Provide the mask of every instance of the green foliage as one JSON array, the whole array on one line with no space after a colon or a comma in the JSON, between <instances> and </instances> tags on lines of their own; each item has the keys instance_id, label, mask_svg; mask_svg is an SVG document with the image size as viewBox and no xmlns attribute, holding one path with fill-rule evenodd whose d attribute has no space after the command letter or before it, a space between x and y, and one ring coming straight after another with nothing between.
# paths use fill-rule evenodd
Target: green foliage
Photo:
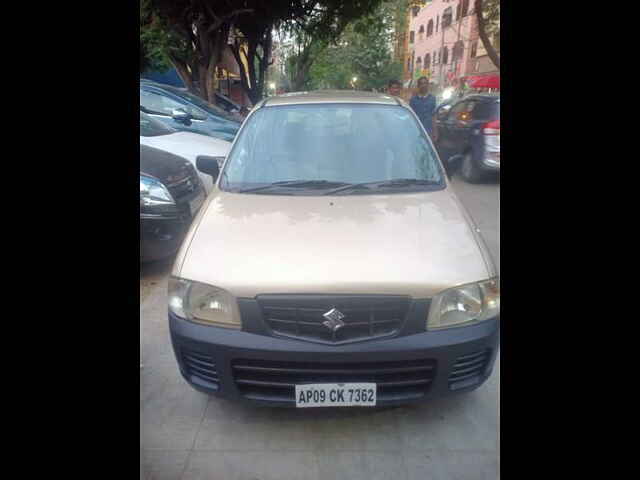
<instances>
[{"instance_id":1,"label":"green foliage","mask_svg":"<svg viewBox=\"0 0 640 480\"><path fill-rule=\"evenodd\" d=\"M168 28L158 17L153 14L149 0L142 0L140 4L140 72L150 71L157 71L164 72L172 67L171 63L167 54L170 51L179 47L179 43Z\"/></svg>"},{"instance_id":2,"label":"green foliage","mask_svg":"<svg viewBox=\"0 0 640 480\"><path fill-rule=\"evenodd\" d=\"M352 78L357 76L356 88L362 90L383 89L391 79L400 79L403 65L393 60L392 46L394 41L398 14L397 1L384 1L373 11L348 25L335 45L331 45L319 54L310 70L309 87L314 88L335 88L339 89L352 88Z\"/></svg>"},{"instance_id":3,"label":"green foliage","mask_svg":"<svg viewBox=\"0 0 640 480\"><path fill-rule=\"evenodd\" d=\"M283 22L281 29L287 37L291 38L293 42L293 48L287 63L287 71L290 82L294 90L301 90L307 88L313 83L309 73L310 68L322 54L326 48L336 45L347 25L377 8L382 0L360 0L348 2L341 0L325 0L320 2L312 1L314 8L303 20L287 21Z\"/></svg>"},{"instance_id":4,"label":"green foliage","mask_svg":"<svg viewBox=\"0 0 640 480\"><path fill-rule=\"evenodd\" d=\"M484 0L483 5L483 17L486 23L485 28L487 34L492 41L493 46L499 51L500 21L500 0Z\"/></svg>"}]
</instances>

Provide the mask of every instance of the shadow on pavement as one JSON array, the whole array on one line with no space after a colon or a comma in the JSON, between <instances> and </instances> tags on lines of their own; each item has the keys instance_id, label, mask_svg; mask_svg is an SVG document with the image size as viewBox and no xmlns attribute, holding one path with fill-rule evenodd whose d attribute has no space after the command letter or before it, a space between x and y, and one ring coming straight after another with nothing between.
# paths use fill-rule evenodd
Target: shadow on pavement
<instances>
[{"instance_id":1,"label":"shadow on pavement","mask_svg":"<svg viewBox=\"0 0 640 480\"><path fill-rule=\"evenodd\" d=\"M151 277L155 277L167 275L170 273L173 263L175 259L175 255L163 260L145 263L141 262L140 265L140 276L141 280L150 278Z\"/></svg>"}]
</instances>

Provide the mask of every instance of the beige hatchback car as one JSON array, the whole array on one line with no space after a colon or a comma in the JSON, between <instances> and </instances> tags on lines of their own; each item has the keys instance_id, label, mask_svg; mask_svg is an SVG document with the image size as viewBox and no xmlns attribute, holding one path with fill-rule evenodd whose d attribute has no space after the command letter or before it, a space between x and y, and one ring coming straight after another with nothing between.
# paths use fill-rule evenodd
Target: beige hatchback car
<instances>
[{"instance_id":1,"label":"beige hatchback car","mask_svg":"<svg viewBox=\"0 0 640 480\"><path fill-rule=\"evenodd\" d=\"M268 98L257 105L245 121L220 171L215 158L199 158L198 169L214 177L215 185L189 230L173 267L168 298L171 339L182 376L197 390L231 399L272 406L311 407L379 406L427 400L433 397L476 389L490 376L499 345L500 319L500 289L496 270L475 225L456 196L431 141L412 110L402 100L383 94L342 91L297 93Z\"/></svg>"}]
</instances>

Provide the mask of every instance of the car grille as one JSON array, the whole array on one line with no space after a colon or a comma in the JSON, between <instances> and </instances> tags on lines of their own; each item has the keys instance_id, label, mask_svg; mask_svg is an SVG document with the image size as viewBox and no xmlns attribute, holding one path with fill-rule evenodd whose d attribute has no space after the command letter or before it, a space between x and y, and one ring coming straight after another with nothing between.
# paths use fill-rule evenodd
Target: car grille
<instances>
[{"instance_id":1,"label":"car grille","mask_svg":"<svg viewBox=\"0 0 640 480\"><path fill-rule=\"evenodd\" d=\"M398 333L403 324L410 305L410 298L402 296L334 296L312 295L262 295L257 297L265 322L272 334L280 336L321 343L338 344L392 336ZM341 320L345 325L334 331L322 323L328 321L323 315L333 308L337 308L344 316Z\"/></svg>"},{"instance_id":2,"label":"car grille","mask_svg":"<svg viewBox=\"0 0 640 480\"><path fill-rule=\"evenodd\" d=\"M468 387L480 382L490 359L490 349L478 352L459 357L453 367L449 379L449 388L452 390Z\"/></svg>"},{"instance_id":3,"label":"car grille","mask_svg":"<svg viewBox=\"0 0 640 480\"><path fill-rule=\"evenodd\" d=\"M209 389L219 390L219 377L217 371L216 365L213 358L205 354L189 350L182 349L181 354L184 365L187 370L187 374L192 382L200 385Z\"/></svg>"},{"instance_id":4,"label":"car grille","mask_svg":"<svg viewBox=\"0 0 640 480\"><path fill-rule=\"evenodd\" d=\"M295 384L324 383L372 382L377 383L377 402L417 400L425 395L435 377L437 361L429 359L419 360L388 362L344 363L288 362L253 360L237 360L232 363L233 376L238 390L246 399L288 403L295 404Z\"/></svg>"}]
</instances>

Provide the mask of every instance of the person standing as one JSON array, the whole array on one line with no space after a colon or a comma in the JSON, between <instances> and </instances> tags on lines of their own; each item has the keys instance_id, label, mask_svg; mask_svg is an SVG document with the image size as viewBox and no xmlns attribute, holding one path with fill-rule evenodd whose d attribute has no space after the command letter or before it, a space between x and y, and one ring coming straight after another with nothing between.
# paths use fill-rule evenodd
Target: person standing
<instances>
[{"instance_id":1,"label":"person standing","mask_svg":"<svg viewBox=\"0 0 640 480\"><path fill-rule=\"evenodd\" d=\"M436 107L436 100L434 96L429 93L429 81L425 76L419 78L417 83L418 91L410 100L410 105L418 117L430 137L435 141L437 134L434 130L433 126L434 124L433 119Z\"/></svg>"},{"instance_id":2,"label":"person standing","mask_svg":"<svg viewBox=\"0 0 640 480\"><path fill-rule=\"evenodd\" d=\"M402 84L397 80L390 80L388 84L387 93L391 95L396 97L400 97L401 96Z\"/></svg>"}]
</instances>

